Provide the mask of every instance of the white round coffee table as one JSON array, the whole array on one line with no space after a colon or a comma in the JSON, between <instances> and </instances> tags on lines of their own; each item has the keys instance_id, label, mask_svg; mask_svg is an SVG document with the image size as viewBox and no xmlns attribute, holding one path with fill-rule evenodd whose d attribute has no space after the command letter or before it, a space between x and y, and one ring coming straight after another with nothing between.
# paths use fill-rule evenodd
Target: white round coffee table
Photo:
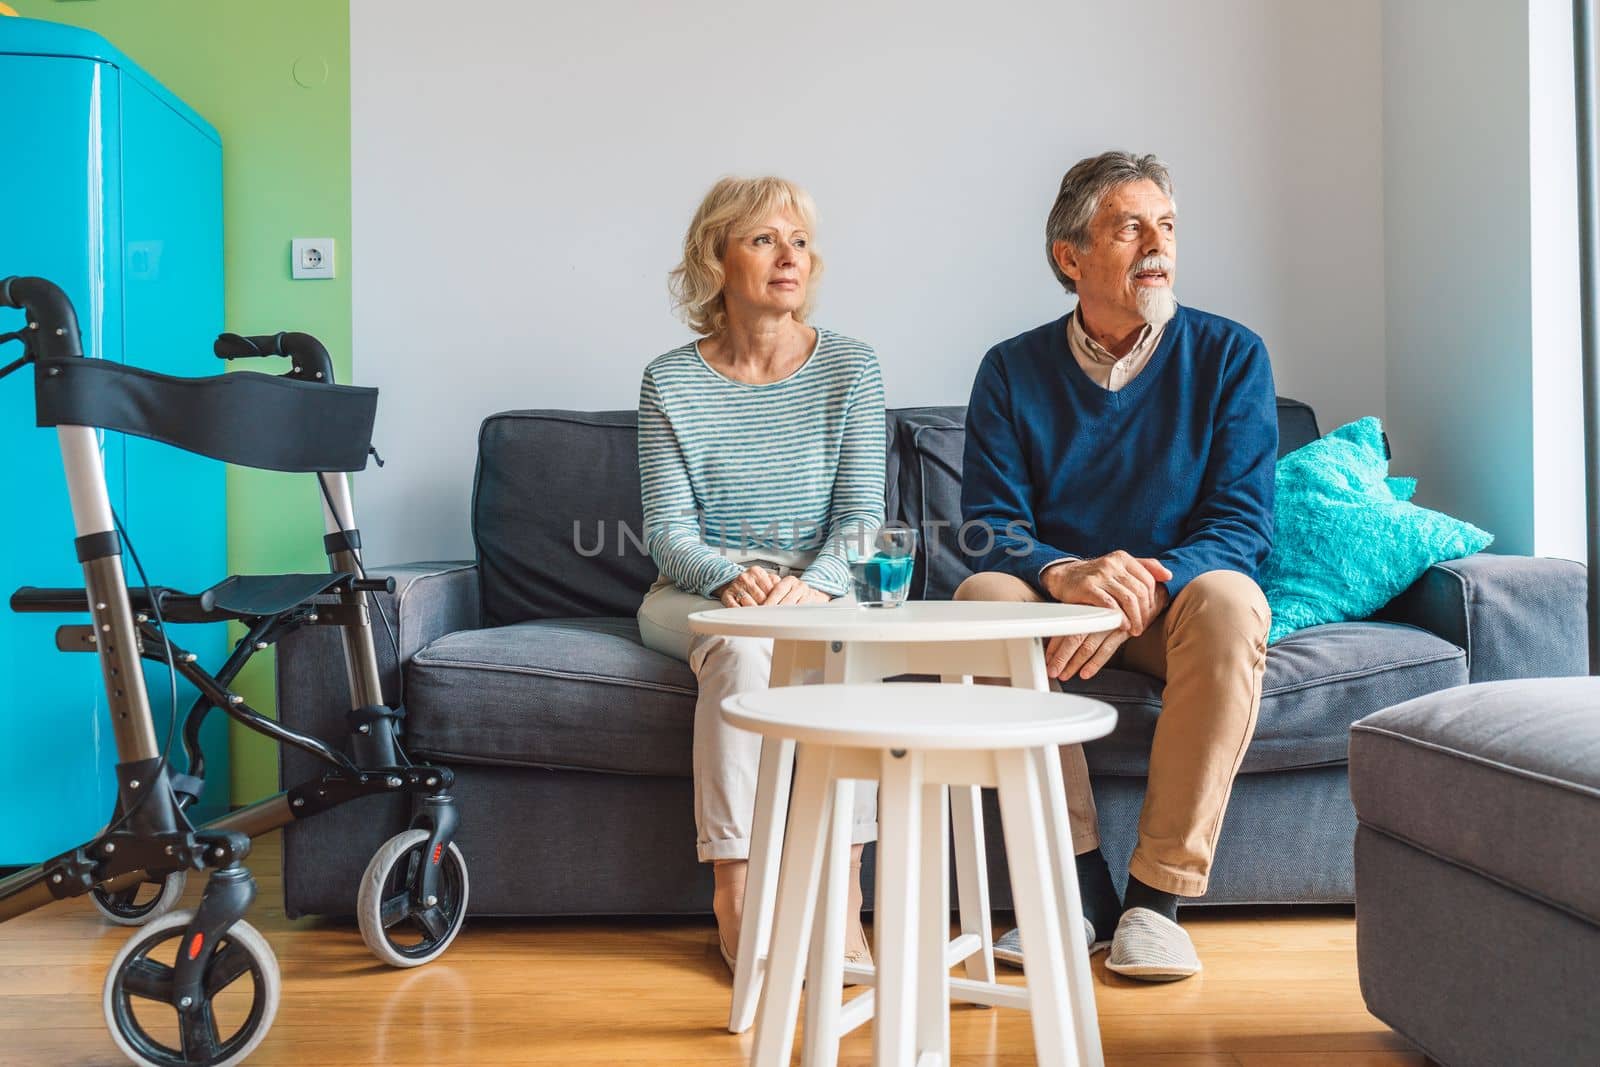
<instances>
[{"instance_id":1,"label":"white round coffee table","mask_svg":"<svg viewBox=\"0 0 1600 1067\"><path fill-rule=\"evenodd\" d=\"M799 684L819 668L822 682L837 684L878 683L903 674L935 675L947 683L970 683L973 677L1005 677L1014 686L1038 690L1049 689L1041 638L1108 631L1123 624L1120 611L1080 605L994 602L911 601L895 608L863 608L850 603L810 606L719 608L689 615L693 633L773 639L772 688ZM794 742L767 737L762 743L746 890L729 1022L730 1032L745 1032L754 1022L770 948L777 884L794 762ZM980 789L964 786L950 789L962 944L971 947L964 963L967 979L951 981L951 996L970 1003L1009 1004L995 989ZM1039 769L1050 789L1063 790L1059 758L1041 758ZM838 1004L807 1015L807 1029L828 1027ZM845 880L824 874L825 894L845 892ZM846 968L849 978L870 985L872 968ZM1049 840L1071 840L1067 826L1051 827ZM824 899L820 915L840 914Z\"/></svg>"}]
</instances>

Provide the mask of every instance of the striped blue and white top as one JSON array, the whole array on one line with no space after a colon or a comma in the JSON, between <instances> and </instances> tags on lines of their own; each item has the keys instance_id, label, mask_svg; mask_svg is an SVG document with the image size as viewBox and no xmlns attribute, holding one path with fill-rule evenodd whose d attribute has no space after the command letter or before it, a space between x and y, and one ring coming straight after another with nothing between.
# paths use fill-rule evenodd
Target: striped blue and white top
<instances>
[{"instance_id":1,"label":"striped blue and white top","mask_svg":"<svg viewBox=\"0 0 1600 1067\"><path fill-rule=\"evenodd\" d=\"M884 517L885 449L884 390L875 351L867 344L821 329L812 356L786 379L759 385L733 381L706 364L694 342L665 353L645 367L639 403L639 459L647 549L663 574L684 590L707 596L743 571L738 559L762 558L809 561L800 577L810 586L837 597L850 586L844 548L846 536L878 527Z\"/></svg>"}]
</instances>

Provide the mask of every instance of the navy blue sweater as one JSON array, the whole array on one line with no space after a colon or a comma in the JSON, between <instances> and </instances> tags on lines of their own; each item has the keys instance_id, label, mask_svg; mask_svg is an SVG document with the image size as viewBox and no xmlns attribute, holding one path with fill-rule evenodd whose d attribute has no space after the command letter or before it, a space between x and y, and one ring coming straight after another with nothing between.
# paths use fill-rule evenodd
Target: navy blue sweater
<instances>
[{"instance_id":1,"label":"navy blue sweater","mask_svg":"<svg viewBox=\"0 0 1600 1067\"><path fill-rule=\"evenodd\" d=\"M979 570L1003 570L1039 587L1039 571L1055 559L1099 556L1116 549L1160 560L1174 575L1166 585L1173 598L1198 574L1223 568L1255 577L1271 546L1277 428L1275 392L1268 355L1260 338L1234 321L1180 306L1143 371L1119 391L1105 390L1084 374L1069 349L1066 316L1000 343L987 353L977 375L968 408L962 491L963 519L989 524L995 536L989 552L969 562ZM968 529L962 541L974 549L986 547L987 537Z\"/></svg>"}]
</instances>

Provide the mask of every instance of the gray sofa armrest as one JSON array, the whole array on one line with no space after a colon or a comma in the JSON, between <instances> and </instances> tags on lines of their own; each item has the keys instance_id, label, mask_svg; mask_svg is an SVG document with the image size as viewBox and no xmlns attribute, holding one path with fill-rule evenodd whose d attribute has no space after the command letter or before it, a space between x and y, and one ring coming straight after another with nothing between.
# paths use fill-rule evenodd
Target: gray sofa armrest
<instances>
[{"instance_id":1,"label":"gray sofa armrest","mask_svg":"<svg viewBox=\"0 0 1600 1067\"><path fill-rule=\"evenodd\" d=\"M470 561L427 562L367 567L373 577L391 576L396 584L395 594L375 594L378 605L394 630L402 664L397 665L387 630L378 618L373 616L373 637L387 701L394 702L399 694L399 669L423 647L447 633L480 627L479 590L476 565ZM350 705L340 631L333 627L297 628L279 643L276 658L277 706L283 723L333 742L342 742L346 731L344 716ZM284 766L285 780L290 780L290 767Z\"/></svg>"},{"instance_id":2,"label":"gray sofa armrest","mask_svg":"<svg viewBox=\"0 0 1600 1067\"><path fill-rule=\"evenodd\" d=\"M1566 560L1482 553L1437 564L1375 616L1382 620L1411 624L1430 631L1466 650L1470 682L1531 677L1587 675L1586 573L1583 565Z\"/></svg>"},{"instance_id":3,"label":"gray sofa armrest","mask_svg":"<svg viewBox=\"0 0 1600 1067\"><path fill-rule=\"evenodd\" d=\"M361 868L384 840L407 826L410 798L396 795L364 799L285 826L283 841L284 908L291 918L308 913L353 914ZM341 750L348 750L350 698L339 628L305 625L288 634L276 647L277 716L286 725L315 736ZM481 626L477 565L469 561L412 563L367 569L371 577L392 576L397 584L395 594L377 594L375 598L394 629L402 664L443 634ZM314 781L329 769L314 757L290 746L278 745L280 785L286 788ZM387 701L394 702L399 694L399 666L383 623L373 617L373 638Z\"/></svg>"},{"instance_id":4,"label":"gray sofa armrest","mask_svg":"<svg viewBox=\"0 0 1600 1067\"><path fill-rule=\"evenodd\" d=\"M396 637L403 663L408 663L415 654L441 636L461 630L476 629L481 626L480 593L478 569L472 561L431 561L407 563L388 567L370 567L369 573L376 576L392 576L396 584L395 595L379 599L397 629ZM374 636L387 647L388 634L381 632ZM385 685L390 684L386 669Z\"/></svg>"}]
</instances>

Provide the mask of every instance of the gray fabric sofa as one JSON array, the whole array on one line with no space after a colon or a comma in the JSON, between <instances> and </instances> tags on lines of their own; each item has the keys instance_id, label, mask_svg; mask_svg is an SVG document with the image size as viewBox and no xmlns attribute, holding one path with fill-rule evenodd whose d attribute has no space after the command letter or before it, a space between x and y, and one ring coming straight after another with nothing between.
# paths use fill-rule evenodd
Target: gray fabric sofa
<instances>
[{"instance_id":1,"label":"gray fabric sofa","mask_svg":"<svg viewBox=\"0 0 1600 1067\"><path fill-rule=\"evenodd\" d=\"M1421 697L1362 719L1351 728L1350 786L1359 821L1356 840L1358 966L1363 997L1372 1012L1448 1067L1592 1064L1600 1055L1600 1016L1594 992L1600 949L1600 678L1499 681Z\"/></svg>"},{"instance_id":2,"label":"gray fabric sofa","mask_svg":"<svg viewBox=\"0 0 1600 1067\"><path fill-rule=\"evenodd\" d=\"M710 873L695 862L690 779L694 678L686 666L640 645L633 615L656 570L637 541L642 530L633 412L519 411L493 415L482 424L471 517L477 560L369 568L396 577L397 592L380 600L398 625L399 669L381 632L377 642L392 700L404 697L410 749L456 769L462 820L458 839L471 868L473 912L516 915L693 913L710 907ZM1583 570L1564 561L1481 555L1436 566L1373 620L1314 628L1291 636L1270 650L1258 729L1238 778L1219 845L1208 903L1347 902L1353 898L1351 843L1356 829L1345 767L1350 723L1391 704L1474 680L1583 673ZM958 546L962 408L915 408L888 413L887 512L923 529L925 545L912 591L923 598L948 598L968 571ZM284 851L285 906L289 915L352 913L359 874L376 846L405 823L401 800L374 799L287 828ZM1156 679L1110 669L1070 688L1110 701L1121 711L1116 732L1088 748L1108 858L1120 878L1132 846L1160 693ZM327 628L306 628L281 642L276 663L280 715L296 727L341 737L346 685L336 636ZM1281 448L1285 452L1318 436L1314 414L1303 403L1279 400ZM990 812L991 873L996 907L1009 903L997 821ZM309 760L290 750L282 754L284 781L301 781L315 771Z\"/></svg>"}]
</instances>

